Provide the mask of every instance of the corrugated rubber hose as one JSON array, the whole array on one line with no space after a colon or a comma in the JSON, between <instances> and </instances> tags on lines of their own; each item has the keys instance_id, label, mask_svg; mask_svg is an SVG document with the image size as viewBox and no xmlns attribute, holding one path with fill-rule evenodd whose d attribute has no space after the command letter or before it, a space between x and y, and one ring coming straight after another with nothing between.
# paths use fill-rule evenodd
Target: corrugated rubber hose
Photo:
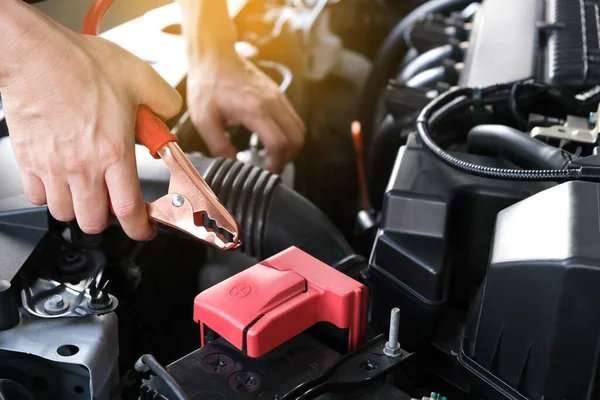
<instances>
[{"instance_id":1,"label":"corrugated rubber hose","mask_svg":"<svg viewBox=\"0 0 600 400\"><path fill-rule=\"evenodd\" d=\"M192 163L211 187L222 203L235 217L243 228L242 249L245 253L260 260L267 258L291 246L296 246L320 260L331 265L350 255L356 254L343 236L328 218L313 204L296 192L281 183L279 177L259 168L229 159L212 159L197 153L188 155ZM148 201L154 201L166 192L169 182L169 171L161 162L150 157L147 150L137 145L136 157L144 198Z\"/></svg>"}]
</instances>

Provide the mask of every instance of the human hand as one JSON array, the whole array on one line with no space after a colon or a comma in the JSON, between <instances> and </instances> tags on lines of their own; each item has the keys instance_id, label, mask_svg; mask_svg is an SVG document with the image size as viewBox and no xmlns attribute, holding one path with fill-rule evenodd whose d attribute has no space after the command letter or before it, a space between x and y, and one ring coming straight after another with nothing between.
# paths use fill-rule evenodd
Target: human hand
<instances>
[{"instance_id":1,"label":"human hand","mask_svg":"<svg viewBox=\"0 0 600 400\"><path fill-rule=\"evenodd\" d=\"M10 75L0 83L6 118L16 159L21 170L25 194L30 201L37 205L47 204L50 212L59 221L70 221L76 218L81 229L87 234L97 234L105 229L109 221L109 203L127 235L135 240L149 240L156 234L149 222L138 179L135 157L135 118L137 107L143 103L163 117L172 117L181 109L182 99L149 65L116 45L101 38L79 35L32 11L28 11L37 19L26 34L38 37L20 40L25 44L36 43L31 47L25 46L24 51L15 61Z\"/></svg>"},{"instance_id":2,"label":"human hand","mask_svg":"<svg viewBox=\"0 0 600 400\"><path fill-rule=\"evenodd\" d=\"M234 54L224 58L203 60L190 63L188 78L187 98L191 119L208 147L212 155L235 158L237 151L225 135L225 126L238 124L242 124L252 131L257 133L270 159L269 169L275 173L280 173L287 162L293 159L298 151L304 145L305 128L303 123L288 100L275 83L251 63Z\"/></svg>"}]
</instances>

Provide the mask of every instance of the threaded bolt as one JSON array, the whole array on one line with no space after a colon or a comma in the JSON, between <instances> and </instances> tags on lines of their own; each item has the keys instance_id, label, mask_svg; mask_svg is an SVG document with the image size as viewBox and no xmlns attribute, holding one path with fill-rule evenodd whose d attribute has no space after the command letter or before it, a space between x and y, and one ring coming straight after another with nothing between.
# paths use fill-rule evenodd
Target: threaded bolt
<instances>
[{"instance_id":1,"label":"threaded bolt","mask_svg":"<svg viewBox=\"0 0 600 400\"><path fill-rule=\"evenodd\" d=\"M389 337L389 341L390 347L394 348L398 346L399 324L399 318L400 312L399 308L393 308L391 311L390 324Z\"/></svg>"},{"instance_id":2,"label":"threaded bolt","mask_svg":"<svg viewBox=\"0 0 600 400\"><path fill-rule=\"evenodd\" d=\"M399 356L402 353L398 338L399 338L400 312L399 308L394 308L391 310L390 321L390 326L388 342L387 341L385 345L383 351L386 356L395 357Z\"/></svg>"}]
</instances>

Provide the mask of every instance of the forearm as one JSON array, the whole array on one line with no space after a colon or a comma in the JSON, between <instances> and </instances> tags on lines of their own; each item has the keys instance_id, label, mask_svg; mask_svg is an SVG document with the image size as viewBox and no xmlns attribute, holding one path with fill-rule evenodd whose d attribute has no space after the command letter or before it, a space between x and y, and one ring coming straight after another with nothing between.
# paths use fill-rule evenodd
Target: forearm
<instances>
[{"instance_id":1,"label":"forearm","mask_svg":"<svg viewBox=\"0 0 600 400\"><path fill-rule=\"evenodd\" d=\"M19 0L0 0L0 40L0 53L3 55L0 58L0 88L7 86L18 77L19 73L24 70L23 65L27 63L30 55L35 52L36 47L43 45L49 30L45 22L31 7Z\"/></svg>"},{"instance_id":2,"label":"forearm","mask_svg":"<svg viewBox=\"0 0 600 400\"><path fill-rule=\"evenodd\" d=\"M237 34L235 26L229 15L226 0L177 0L181 7L183 16L182 26L183 34L186 40L188 56L190 63L197 63L205 61L211 62L217 59L230 57L235 54L234 49Z\"/></svg>"}]
</instances>

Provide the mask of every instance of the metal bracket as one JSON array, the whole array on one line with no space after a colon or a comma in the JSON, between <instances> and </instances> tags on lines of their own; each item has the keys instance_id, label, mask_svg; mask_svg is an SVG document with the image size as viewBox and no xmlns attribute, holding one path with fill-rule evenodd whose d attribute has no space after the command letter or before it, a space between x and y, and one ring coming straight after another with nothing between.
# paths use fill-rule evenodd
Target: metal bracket
<instances>
[{"instance_id":1,"label":"metal bracket","mask_svg":"<svg viewBox=\"0 0 600 400\"><path fill-rule=\"evenodd\" d=\"M393 357L386 356L382 350L385 346L386 340L383 335L379 335L353 352L346 355L327 371L319 377L301 384L281 397L281 400L290 400L315 398L324 393L346 392L359 389L359 388L387 375L415 355L404 350L399 350L399 354ZM360 369L356 369L358 365Z\"/></svg>"},{"instance_id":2,"label":"metal bracket","mask_svg":"<svg viewBox=\"0 0 600 400\"><path fill-rule=\"evenodd\" d=\"M600 104L597 113L592 113L589 118L572 116L568 116L564 125L556 125L548 127L534 127L531 131L531 137L545 137L558 139L582 143L593 144L597 142L600 131L600 120L597 115L600 115Z\"/></svg>"},{"instance_id":3,"label":"metal bracket","mask_svg":"<svg viewBox=\"0 0 600 400\"><path fill-rule=\"evenodd\" d=\"M65 399L84 398L100 400L108 400L111 388L118 382L118 356L119 352L117 318L113 312L104 316L89 316L85 318L63 318L50 320L36 318L21 312L21 323L15 327L0 333L0 367L20 371L24 369L33 380L22 383L32 386L37 398L46 398L47 393L58 394L57 398ZM44 392L35 392L36 388Z\"/></svg>"},{"instance_id":4,"label":"metal bracket","mask_svg":"<svg viewBox=\"0 0 600 400\"><path fill-rule=\"evenodd\" d=\"M82 317L89 315L102 315L115 310L118 305L118 299L106 292L107 281L103 281L102 277L105 265L105 256L99 251L91 250L76 252L67 252L55 262L65 268L80 269L87 272L82 276L72 281L58 278L57 273L53 269L54 263L42 265L35 263L36 268L26 271L23 275L24 284L21 293L23 308L32 315L42 318Z\"/></svg>"}]
</instances>

